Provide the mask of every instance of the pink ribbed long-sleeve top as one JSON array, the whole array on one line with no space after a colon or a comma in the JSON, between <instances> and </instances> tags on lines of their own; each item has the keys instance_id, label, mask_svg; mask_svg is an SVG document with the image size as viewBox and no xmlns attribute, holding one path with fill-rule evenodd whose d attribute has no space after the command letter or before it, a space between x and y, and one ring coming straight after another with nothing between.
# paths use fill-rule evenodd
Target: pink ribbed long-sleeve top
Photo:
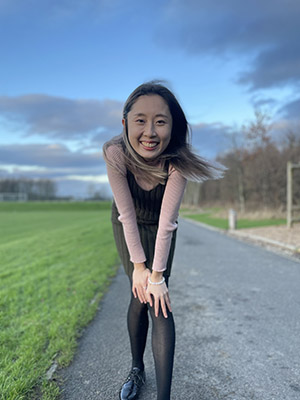
<instances>
[{"instance_id":1,"label":"pink ribbed long-sleeve top","mask_svg":"<svg viewBox=\"0 0 300 400\"><path fill-rule=\"evenodd\" d=\"M141 242L137 225L136 216L134 205L127 179L127 172L122 148L117 145L110 145L106 151L106 157L112 163L114 167L107 165L107 173L119 214L119 219L123 226L124 235L130 256L130 261L134 263L142 263L146 261L145 254ZM170 165L169 172L169 176L167 181L162 203L158 227L153 264L152 269L156 271L161 272L165 270L171 244L172 234L177 227L177 220L180 206L186 185L186 179L176 170ZM136 177L137 184L144 190L150 190L154 188L149 183Z\"/></svg>"}]
</instances>

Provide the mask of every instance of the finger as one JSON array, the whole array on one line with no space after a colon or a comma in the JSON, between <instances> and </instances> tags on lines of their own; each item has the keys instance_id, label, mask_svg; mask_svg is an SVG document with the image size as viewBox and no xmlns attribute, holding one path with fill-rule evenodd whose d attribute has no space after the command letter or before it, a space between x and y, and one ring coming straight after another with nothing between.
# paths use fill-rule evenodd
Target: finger
<instances>
[{"instance_id":1,"label":"finger","mask_svg":"<svg viewBox=\"0 0 300 400\"><path fill-rule=\"evenodd\" d=\"M141 288L142 298L143 296L143 302L146 304L147 303L146 292L147 287L146 289L143 285Z\"/></svg>"},{"instance_id":2,"label":"finger","mask_svg":"<svg viewBox=\"0 0 300 400\"><path fill-rule=\"evenodd\" d=\"M137 293L139 301L142 302L140 292L139 287L137 287Z\"/></svg>"},{"instance_id":3,"label":"finger","mask_svg":"<svg viewBox=\"0 0 300 400\"><path fill-rule=\"evenodd\" d=\"M167 294L165 297L165 301L168 308L170 312L172 312L171 305L171 303L169 295Z\"/></svg>"},{"instance_id":4,"label":"finger","mask_svg":"<svg viewBox=\"0 0 300 400\"><path fill-rule=\"evenodd\" d=\"M155 316L158 317L159 311L159 300L160 299L156 298L155 297L154 302Z\"/></svg>"},{"instance_id":5,"label":"finger","mask_svg":"<svg viewBox=\"0 0 300 400\"><path fill-rule=\"evenodd\" d=\"M166 307L165 300L163 296L160 300L162 311L163 314L165 318L168 318Z\"/></svg>"},{"instance_id":6,"label":"finger","mask_svg":"<svg viewBox=\"0 0 300 400\"><path fill-rule=\"evenodd\" d=\"M144 288L143 295L144 295L145 303L149 302L148 301L147 288Z\"/></svg>"},{"instance_id":7,"label":"finger","mask_svg":"<svg viewBox=\"0 0 300 400\"><path fill-rule=\"evenodd\" d=\"M139 288L137 289L138 297L140 302L143 303L143 299L140 289Z\"/></svg>"},{"instance_id":8,"label":"finger","mask_svg":"<svg viewBox=\"0 0 300 400\"><path fill-rule=\"evenodd\" d=\"M145 303L144 291L142 287L139 287L138 290L138 296L141 303Z\"/></svg>"},{"instance_id":9,"label":"finger","mask_svg":"<svg viewBox=\"0 0 300 400\"><path fill-rule=\"evenodd\" d=\"M153 303L151 294L147 292L147 300L151 308L153 305Z\"/></svg>"},{"instance_id":10,"label":"finger","mask_svg":"<svg viewBox=\"0 0 300 400\"><path fill-rule=\"evenodd\" d=\"M137 298L137 293L136 288L134 285L132 288L132 291L134 298Z\"/></svg>"}]
</instances>

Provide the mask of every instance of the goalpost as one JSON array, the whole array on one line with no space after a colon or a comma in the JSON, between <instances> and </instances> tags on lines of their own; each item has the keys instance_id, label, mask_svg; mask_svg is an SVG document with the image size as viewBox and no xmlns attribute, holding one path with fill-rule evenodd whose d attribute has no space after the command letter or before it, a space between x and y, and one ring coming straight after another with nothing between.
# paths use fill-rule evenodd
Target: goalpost
<instances>
[{"instance_id":1,"label":"goalpost","mask_svg":"<svg viewBox=\"0 0 300 400\"><path fill-rule=\"evenodd\" d=\"M28 201L28 197L27 193L21 192L12 193L8 192L3 192L1 193L0 194L0 202L11 201L25 202Z\"/></svg>"},{"instance_id":2,"label":"goalpost","mask_svg":"<svg viewBox=\"0 0 300 400\"><path fill-rule=\"evenodd\" d=\"M293 173L295 169L300 169L300 164L293 164L290 160L287 164L287 224L288 228L292 227L293 222L297 222L300 221L300 218L297 218L293 216L294 211L300 211L300 205L294 205L293 202Z\"/></svg>"}]
</instances>

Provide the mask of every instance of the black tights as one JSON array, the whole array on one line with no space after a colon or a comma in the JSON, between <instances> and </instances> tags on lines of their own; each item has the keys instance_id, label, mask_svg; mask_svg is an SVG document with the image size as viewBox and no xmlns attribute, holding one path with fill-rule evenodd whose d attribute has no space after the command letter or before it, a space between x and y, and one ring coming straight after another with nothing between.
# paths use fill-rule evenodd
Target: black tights
<instances>
[{"instance_id":1,"label":"black tights","mask_svg":"<svg viewBox=\"0 0 300 400\"><path fill-rule=\"evenodd\" d=\"M173 316L167 309L168 318L165 318L160 309L158 317L155 316L154 307L150 307L149 303L143 304L136 298L132 295L128 310L127 320L132 354L132 367L137 367L143 370L144 368L143 357L145 348L149 323L148 312L149 310L152 321L152 349L154 358L156 375L157 389L157 400L169 400L170 398L172 376L175 342L175 328Z\"/></svg>"}]
</instances>

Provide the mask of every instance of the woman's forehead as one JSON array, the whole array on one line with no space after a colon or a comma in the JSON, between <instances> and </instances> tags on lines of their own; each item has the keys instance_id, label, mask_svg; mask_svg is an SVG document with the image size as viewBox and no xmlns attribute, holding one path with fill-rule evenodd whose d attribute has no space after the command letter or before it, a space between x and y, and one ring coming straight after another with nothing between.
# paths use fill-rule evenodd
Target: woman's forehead
<instances>
[{"instance_id":1,"label":"woman's forehead","mask_svg":"<svg viewBox=\"0 0 300 400\"><path fill-rule=\"evenodd\" d=\"M169 117L170 116L170 112L169 107L165 100L159 95L153 94L155 95L145 95L139 96L139 97L133 105L130 111L131 114L138 115L142 114L146 115L151 114L155 114L164 115Z\"/></svg>"}]
</instances>

